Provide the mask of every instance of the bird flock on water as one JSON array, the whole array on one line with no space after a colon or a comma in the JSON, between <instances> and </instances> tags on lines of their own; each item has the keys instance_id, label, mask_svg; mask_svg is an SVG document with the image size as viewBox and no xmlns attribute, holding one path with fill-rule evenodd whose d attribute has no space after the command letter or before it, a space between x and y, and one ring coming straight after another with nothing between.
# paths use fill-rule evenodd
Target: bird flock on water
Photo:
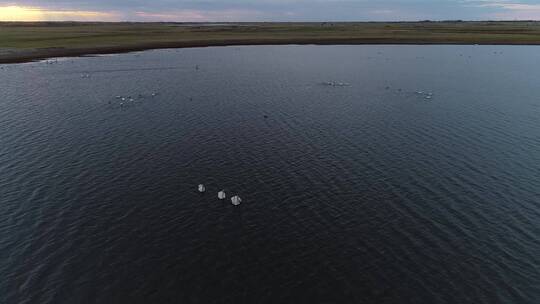
<instances>
[{"instance_id":1,"label":"bird flock on water","mask_svg":"<svg viewBox=\"0 0 540 304\"><path fill-rule=\"evenodd\" d=\"M241 204L242 200L239 195L235 195L231 197L231 201L232 205L237 206ZM226 198L226 194L224 190L220 190L217 195L217 196L219 200L223 200ZM205 188L204 184L199 184L198 187L198 192L202 193L206 192L206 186Z\"/></svg>"}]
</instances>

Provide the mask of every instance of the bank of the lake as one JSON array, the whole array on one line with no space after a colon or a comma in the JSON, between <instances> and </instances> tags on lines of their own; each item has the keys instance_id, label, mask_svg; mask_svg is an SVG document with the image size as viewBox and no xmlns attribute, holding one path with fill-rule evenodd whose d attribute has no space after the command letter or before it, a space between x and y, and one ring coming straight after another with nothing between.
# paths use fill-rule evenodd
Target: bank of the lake
<instances>
[{"instance_id":1,"label":"bank of the lake","mask_svg":"<svg viewBox=\"0 0 540 304\"><path fill-rule=\"evenodd\" d=\"M57 57L119 53L152 49L237 45L331 44L340 45L371 44L449 44L516 45L540 45L540 22L526 21L504 22L449 22L346 22L334 23L330 22L304 23L173 23L92 23L64 22L0 23L0 63L17 63Z\"/></svg>"}]
</instances>

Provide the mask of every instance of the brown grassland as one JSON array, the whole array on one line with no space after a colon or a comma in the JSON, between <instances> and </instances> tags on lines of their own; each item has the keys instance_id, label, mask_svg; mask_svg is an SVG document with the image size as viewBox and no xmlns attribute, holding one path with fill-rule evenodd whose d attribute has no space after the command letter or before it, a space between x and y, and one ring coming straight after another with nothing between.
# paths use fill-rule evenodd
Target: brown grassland
<instances>
[{"instance_id":1,"label":"brown grassland","mask_svg":"<svg viewBox=\"0 0 540 304\"><path fill-rule=\"evenodd\" d=\"M509 45L540 45L540 22L530 21L494 22L467 22L457 21L435 22L365 22L289 23L106 23L52 22L0 22L0 63L22 62L55 57L126 52L159 48L171 48L240 45L316 44L486 44Z\"/></svg>"}]
</instances>

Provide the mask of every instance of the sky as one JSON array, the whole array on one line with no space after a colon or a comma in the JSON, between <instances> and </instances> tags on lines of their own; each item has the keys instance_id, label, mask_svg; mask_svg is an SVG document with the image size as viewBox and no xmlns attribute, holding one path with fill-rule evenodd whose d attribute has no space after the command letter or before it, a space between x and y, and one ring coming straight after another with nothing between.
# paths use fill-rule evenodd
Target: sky
<instances>
[{"instance_id":1,"label":"sky","mask_svg":"<svg viewBox=\"0 0 540 304\"><path fill-rule=\"evenodd\" d=\"M540 20L540 0L199 0L32 0L0 0L0 21L170 21L182 22L227 21L395 21L438 20Z\"/></svg>"}]
</instances>

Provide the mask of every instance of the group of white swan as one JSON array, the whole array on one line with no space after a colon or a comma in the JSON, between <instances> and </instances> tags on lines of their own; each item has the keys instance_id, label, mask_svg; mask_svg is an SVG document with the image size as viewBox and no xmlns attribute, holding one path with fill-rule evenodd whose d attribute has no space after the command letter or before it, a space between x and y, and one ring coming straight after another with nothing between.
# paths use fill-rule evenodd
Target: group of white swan
<instances>
[{"instance_id":1,"label":"group of white swan","mask_svg":"<svg viewBox=\"0 0 540 304\"><path fill-rule=\"evenodd\" d=\"M242 201L242 200L238 195L234 195L236 196L231 197L231 203L235 206L239 206ZM220 190L217 195L219 200L223 200L226 198L226 194L224 190ZM200 193L204 193L206 191L206 187L202 184L199 184L198 186L198 190Z\"/></svg>"},{"instance_id":2,"label":"group of white swan","mask_svg":"<svg viewBox=\"0 0 540 304\"><path fill-rule=\"evenodd\" d=\"M334 86L341 87L348 86L351 84L347 83L341 82L327 81L329 82L324 82L321 84L328 86Z\"/></svg>"},{"instance_id":3,"label":"group of white swan","mask_svg":"<svg viewBox=\"0 0 540 304\"><path fill-rule=\"evenodd\" d=\"M125 96L123 95L119 95L115 96L115 99L119 101L118 105L121 107L127 106L129 101L130 105L131 104L135 103L137 100L141 100L147 97L148 95L138 94L137 95L133 97L130 95ZM149 96L154 97L155 97L160 93L156 92L152 92ZM113 102L109 99L108 104L110 104Z\"/></svg>"},{"instance_id":4,"label":"group of white swan","mask_svg":"<svg viewBox=\"0 0 540 304\"><path fill-rule=\"evenodd\" d=\"M432 99L433 95L433 93L429 92L419 91L414 92L419 95L423 95L425 99Z\"/></svg>"}]
</instances>

